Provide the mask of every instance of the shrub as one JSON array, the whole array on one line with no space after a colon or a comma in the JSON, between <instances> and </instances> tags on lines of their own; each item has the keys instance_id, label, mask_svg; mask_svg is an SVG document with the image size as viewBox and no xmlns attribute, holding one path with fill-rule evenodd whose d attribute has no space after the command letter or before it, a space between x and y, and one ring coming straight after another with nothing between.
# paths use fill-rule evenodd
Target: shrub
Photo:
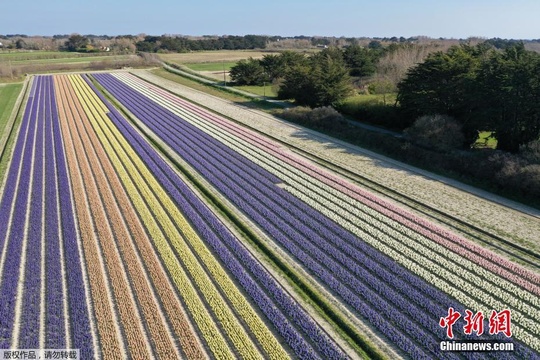
<instances>
[{"instance_id":1,"label":"shrub","mask_svg":"<svg viewBox=\"0 0 540 360\"><path fill-rule=\"evenodd\" d=\"M360 103L344 102L337 107L339 111L350 116L355 119L362 122L366 122L374 125L381 126L394 130L400 131L411 125L411 123L406 121L406 117L400 117L396 107L392 105L384 104L376 100Z\"/></svg>"},{"instance_id":2,"label":"shrub","mask_svg":"<svg viewBox=\"0 0 540 360\"><path fill-rule=\"evenodd\" d=\"M405 134L414 142L420 145L442 151L447 151L462 147L464 142L464 137L461 125L454 119L445 115L426 115L418 118L413 125L405 130Z\"/></svg>"},{"instance_id":3,"label":"shrub","mask_svg":"<svg viewBox=\"0 0 540 360\"><path fill-rule=\"evenodd\" d=\"M297 123L324 130L335 130L346 124L344 117L331 106L326 106L312 109L308 107L296 107L283 111L280 116Z\"/></svg>"},{"instance_id":4,"label":"shrub","mask_svg":"<svg viewBox=\"0 0 540 360\"><path fill-rule=\"evenodd\" d=\"M540 164L540 139L536 140L528 143L525 145L520 146L520 155L524 158L531 163L536 164Z\"/></svg>"}]
</instances>

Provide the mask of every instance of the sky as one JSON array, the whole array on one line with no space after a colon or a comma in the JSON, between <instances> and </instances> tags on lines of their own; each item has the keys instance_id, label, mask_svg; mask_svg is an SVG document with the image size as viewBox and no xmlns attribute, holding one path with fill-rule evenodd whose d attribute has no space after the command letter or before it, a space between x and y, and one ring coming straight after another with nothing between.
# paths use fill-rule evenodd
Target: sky
<instances>
[{"instance_id":1,"label":"sky","mask_svg":"<svg viewBox=\"0 0 540 360\"><path fill-rule=\"evenodd\" d=\"M244 35L248 34L292 36L304 35L309 36L364 37L421 36L463 39L471 37L518 39L540 39L540 0L385 0L339 0L333 1L311 0L272 0L268 1L246 0L221 1L217 0L156 0L150 1L128 0L0 0L0 35L11 34L42 35L69 34L73 33L102 35L141 34L155 35L170 34L193 35Z\"/></svg>"}]
</instances>

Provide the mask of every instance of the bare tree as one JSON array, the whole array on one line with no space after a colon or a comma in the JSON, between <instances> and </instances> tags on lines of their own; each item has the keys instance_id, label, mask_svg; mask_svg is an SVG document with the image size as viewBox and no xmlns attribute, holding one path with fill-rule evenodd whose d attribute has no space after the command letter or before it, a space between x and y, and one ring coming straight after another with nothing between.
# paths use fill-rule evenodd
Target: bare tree
<instances>
[{"instance_id":1,"label":"bare tree","mask_svg":"<svg viewBox=\"0 0 540 360\"><path fill-rule=\"evenodd\" d=\"M395 86L404 78L410 68L419 63L423 62L426 57L432 52L437 51L443 51L449 48L452 42L436 42L428 45L423 45L409 44L398 47L394 50L389 52L379 60L377 67L377 74L391 83Z\"/></svg>"}]
</instances>

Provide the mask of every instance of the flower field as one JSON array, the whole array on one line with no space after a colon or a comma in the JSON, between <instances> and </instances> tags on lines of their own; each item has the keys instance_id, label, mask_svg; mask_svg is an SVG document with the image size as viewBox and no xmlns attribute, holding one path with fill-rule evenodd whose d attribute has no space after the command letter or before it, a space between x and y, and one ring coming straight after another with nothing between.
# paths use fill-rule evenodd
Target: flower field
<instances>
[{"instance_id":1,"label":"flower field","mask_svg":"<svg viewBox=\"0 0 540 360\"><path fill-rule=\"evenodd\" d=\"M296 355L304 357L335 358L345 357L342 351L257 260L127 122L115 111L109 111L106 104L81 76L40 76L35 78L1 203L2 211L2 251L1 314L2 348L78 348L85 359L94 357L113 358L266 358L280 359Z\"/></svg>"},{"instance_id":2,"label":"flower field","mask_svg":"<svg viewBox=\"0 0 540 360\"><path fill-rule=\"evenodd\" d=\"M80 348L81 358L130 359L220 358L277 359L289 358L332 359L366 356L353 351L327 323L306 306L254 247L222 220L166 158L175 155L233 207L227 210L244 216L289 264L283 265L304 273L306 283L329 300L335 312L355 325L365 324L394 354L413 359L453 358L488 358L529 359L540 358L540 275L388 202L339 177L268 138L127 73L83 75L34 76L0 204L0 348ZM447 339L447 330L439 323L451 307L462 314L468 309L485 314L485 328L491 327L488 314L494 311L511 310L513 334L465 334L463 316L454 325L455 339L513 342L515 351L502 353L442 352L438 344ZM130 120L107 99L109 95L130 115Z\"/></svg>"}]
</instances>

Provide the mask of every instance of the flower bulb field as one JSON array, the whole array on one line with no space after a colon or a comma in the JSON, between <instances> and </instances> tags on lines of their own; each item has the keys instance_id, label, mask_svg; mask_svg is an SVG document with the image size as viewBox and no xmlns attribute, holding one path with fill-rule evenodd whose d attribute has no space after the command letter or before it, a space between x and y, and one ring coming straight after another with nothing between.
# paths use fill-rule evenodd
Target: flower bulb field
<instances>
[{"instance_id":1,"label":"flower bulb field","mask_svg":"<svg viewBox=\"0 0 540 360\"><path fill-rule=\"evenodd\" d=\"M106 73L33 76L9 166L0 195L0 349L79 349L81 359L262 359L410 358L415 359L540 359L540 275L367 190L268 137L127 72ZM511 345L511 352L445 351L441 344L447 341ZM452 319L451 310L462 316Z\"/></svg>"}]
</instances>

